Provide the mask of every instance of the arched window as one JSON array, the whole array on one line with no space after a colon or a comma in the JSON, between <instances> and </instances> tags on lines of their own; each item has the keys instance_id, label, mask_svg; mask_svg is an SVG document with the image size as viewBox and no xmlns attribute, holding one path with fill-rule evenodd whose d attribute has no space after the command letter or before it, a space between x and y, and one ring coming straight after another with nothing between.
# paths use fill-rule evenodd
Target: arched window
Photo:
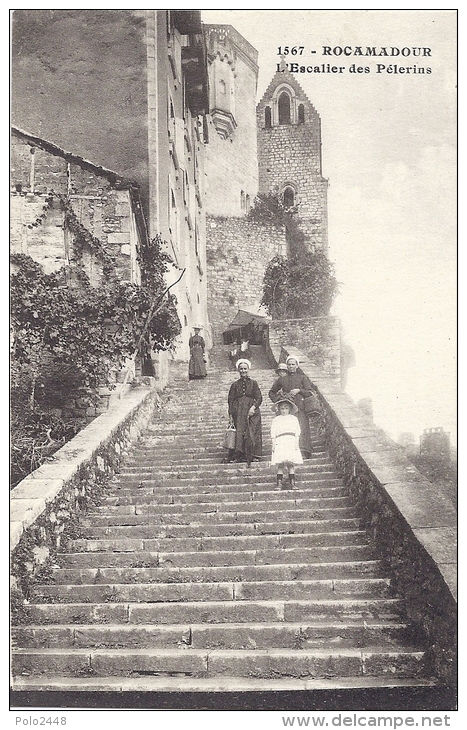
<instances>
[{"instance_id":1,"label":"arched window","mask_svg":"<svg viewBox=\"0 0 467 730\"><path fill-rule=\"evenodd\" d=\"M245 209L245 194L243 190L241 192L241 210L244 211Z\"/></svg>"},{"instance_id":2,"label":"arched window","mask_svg":"<svg viewBox=\"0 0 467 730\"><path fill-rule=\"evenodd\" d=\"M283 193L283 203L285 208L293 207L294 203L294 192L293 188L289 187L286 187Z\"/></svg>"},{"instance_id":3,"label":"arched window","mask_svg":"<svg viewBox=\"0 0 467 730\"><path fill-rule=\"evenodd\" d=\"M250 197L247 193L246 197L246 201L245 206L247 214L248 213L250 209Z\"/></svg>"},{"instance_id":4,"label":"arched window","mask_svg":"<svg viewBox=\"0 0 467 730\"><path fill-rule=\"evenodd\" d=\"M290 97L286 92L282 92L279 97L278 104L279 120L279 124L291 124L290 103Z\"/></svg>"},{"instance_id":5,"label":"arched window","mask_svg":"<svg viewBox=\"0 0 467 730\"><path fill-rule=\"evenodd\" d=\"M303 124L305 121L305 114L304 105L302 104L301 103L298 107L298 124Z\"/></svg>"},{"instance_id":6,"label":"arched window","mask_svg":"<svg viewBox=\"0 0 467 730\"><path fill-rule=\"evenodd\" d=\"M271 109L268 105L265 109L265 127L267 128L271 128L272 124L271 111Z\"/></svg>"},{"instance_id":7,"label":"arched window","mask_svg":"<svg viewBox=\"0 0 467 730\"><path fill-rule=\"evenodd\" d=\"M226 82L222 79L220 79L219 83L219 87L220 93L225 94L226 94Z\"/></svg>"}]
</instances>

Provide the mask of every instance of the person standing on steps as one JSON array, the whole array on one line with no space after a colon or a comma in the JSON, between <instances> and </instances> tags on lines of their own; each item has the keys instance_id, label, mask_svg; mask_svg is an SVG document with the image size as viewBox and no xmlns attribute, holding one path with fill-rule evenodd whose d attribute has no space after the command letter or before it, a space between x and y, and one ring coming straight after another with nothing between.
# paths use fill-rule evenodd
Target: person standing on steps
<instances>
[{"instance_id":1,"label":"person standing on steps","mask_svg":"<svg viewBox=\"0 0 467 730\"><path fill-rule=\"evenodd\" d=\"M228 397L228 413L234 424L236 431L235 449L229 449L228 462L246 462L249 467L252 461L259 461L262 454L262 428L260 406L262 402L262 395L258 383L248 375L252 365L248 359L240 358L235 365L240 377L230 387Z\"/></svg>"},{"instance_id":2,"label":"person standing on steps","mask_svg":"<svg viewBox=\"0 0 467 730\"><path fill-rule=\"evenodd\" d=\"M299 368L299 363L297 358L293 356L288 356L286 360L287 372L284 376L279 377L273 384L269 392L269 396L272 401L276 403L277 398L284 394L291 397L298 409L297 417L300 425L300 448L303 458L310 458L312 453L310 425L308 416L305 412L304 399L312 393L314 389L308 377Z\"/></svg>"},{"instance_id":3,"label":"person standing on steps","mask_svg":"<svg viewBox=\"0 0 467 730\"><path fill-rule=\"evenodd\" d=\"M303 459L299 448L300 426L297 416L298 409L290 396L284 396L276 401L274 408L277 415L273 420L271 425L272 453L271 464L277 465L277 487L281 489L294 488L296 483L295 476L295 465L303 464ZM289 487L283 483L284 469L288 470Z\"/></svg>"},{"instance_id":4,"label":"person standing on steps","mask_svg":"<svg viewBox=\"0 0 467 730\"><path fill-rule=\"evenodd\" d=\"M284 363L279 363L275 371L279 378L280 378L286 375L288 371L287 365Z\"/></svg>"},{"instance_id":5,"label":"person standing on steps","mask_svg":"<svg viewBox=\"0 0 467 730\"><path fill-rule=\"evenodd\" d=\"M205 359L205 343L204 338L200 335L200 331L202 328L199 324L194 327L194 335L191 336L189 340L190 356L188 373L189 375L189 380L206 378L207 374Z\"/></svg>"}]
</instances>

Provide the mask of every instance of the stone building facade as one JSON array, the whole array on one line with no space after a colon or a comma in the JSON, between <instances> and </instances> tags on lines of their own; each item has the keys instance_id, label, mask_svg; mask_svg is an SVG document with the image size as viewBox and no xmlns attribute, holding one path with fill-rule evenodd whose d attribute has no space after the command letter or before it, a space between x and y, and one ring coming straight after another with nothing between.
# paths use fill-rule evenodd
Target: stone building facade
<instances>
[{"instance_id":1,"label":"stone building facade","mask_svg":"<svg viewBox=\"0 0 467 730\"><path fill-rule=\"evenodd\" d=\"M78 220L92 236L98 239L104 249L114 257L119 279L139 285L141 279L138 252L148 235L138 186L107 169L97 166L46 141L12 128L11 151L10 233L10 252L27 254L41 264L47 274L69 265L73 250L73 233L66 227L64 200L69 203ZM92 283L98 284L101 274L101 268L96 258L84 252L85 267Z\"/></svg>"},{"instance_id":2,"label":"stone building facade","mask_svg":"<svg viewBox=\"0 0 467 730\"><path fill-rule=\"evenodd\" d=\"M12 26L12 122L18 127L92 162L138 183L150 237L161 235L175 264L171 277L173 282L184 268L183 278L173 291L177 298L182 332L176 356L188 357L188 340L193 323L207 324L205 239L205 223L203 203L204 169L204 147L207 131L204 115L208 110L208 83L206 55L200 11L132 10L14 10Z\"/></svg>"},{"instance_id":3,"label":"stone building facade","mask_svg":"<svg viewBox=\"0 0 467 730\"><path fill-rule=\"evenodd\" d=\"M206 184L205 203L206 207L207 285L209 318L214 342L222 342L222 333L241 308L256 312L260 307L263 277L267 264L277 254L286 252L285 233L282 227L264 226L252 220L248 215L258 191L258 167L256 121L256 96L258 71L256 50L230 25L206 25L205 30L208 64L210 94L208 123L209 142L206 148Z\"/></svg>"},{"instance_id":4,"label":"stone building facade","mask_svg":"<svg viewBox=\"0 0 467 730\"><path fill-rule=\"evenodd\" d=\"M319 115L293 76L284 65L274 76L257 107L258 152L259 170L259 193L278 193L286 207L297 206L300 226L306 236L307 243L311 250L327 253L328 247L327 181L322 175L321 144L321 124Z\"/></svg>"},{"instance_id":5,"label":"stone building facade","mask_svg":"<svg viewBox=\"0 0 467 730\"><path fill-rule=\"evenodd\" d=\"M207 52L210 94L208 124L209 142L206 148L206 193L205 198L207 215L240 217L246 215L258 192L258 172L255 110L258 72L258 53L231 25L204 25Z\"/></svg>"}]
</instances>

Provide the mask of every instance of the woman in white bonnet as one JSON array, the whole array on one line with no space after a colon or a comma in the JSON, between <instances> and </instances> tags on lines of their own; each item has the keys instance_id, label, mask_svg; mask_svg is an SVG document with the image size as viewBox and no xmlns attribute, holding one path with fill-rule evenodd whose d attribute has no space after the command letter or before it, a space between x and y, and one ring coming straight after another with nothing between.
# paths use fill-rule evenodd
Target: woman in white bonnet
<instances>
[{"instance_id":1,"label":"woman in white bonnet","mask_svg":"<svg viewBox=\"0 0 467 730\"><path fill-rule=\"evenodd\" d=\"M229 415L236 427L236 441L235 448L229 451L228 461L247 462L248 466L254 461L259 461L262 454L262 433L261 414L259 408L262 402L262 395L257 382L249 377L251 366L250 360L241 357L235 365L240 377L231 385L228 396L228 405Z\"/></svg>"}]
</instances>

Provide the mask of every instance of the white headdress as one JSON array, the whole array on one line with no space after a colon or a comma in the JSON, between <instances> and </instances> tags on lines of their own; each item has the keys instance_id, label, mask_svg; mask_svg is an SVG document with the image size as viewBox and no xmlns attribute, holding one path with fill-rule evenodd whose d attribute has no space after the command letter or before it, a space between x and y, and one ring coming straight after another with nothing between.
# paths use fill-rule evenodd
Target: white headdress
<instances>
[{"instance_id":1,"label":"white headdress","mask_svg":"<svg viewBox=\"0 0 467 730\"><path fill-rule=\"evenodd\" d=\"M242 364L246 364L249 370L250 368L251 370L251 363L248 359L240 358L236 363L236 369L238 370L240 365Z\"/></svg>"}]
</instances>

